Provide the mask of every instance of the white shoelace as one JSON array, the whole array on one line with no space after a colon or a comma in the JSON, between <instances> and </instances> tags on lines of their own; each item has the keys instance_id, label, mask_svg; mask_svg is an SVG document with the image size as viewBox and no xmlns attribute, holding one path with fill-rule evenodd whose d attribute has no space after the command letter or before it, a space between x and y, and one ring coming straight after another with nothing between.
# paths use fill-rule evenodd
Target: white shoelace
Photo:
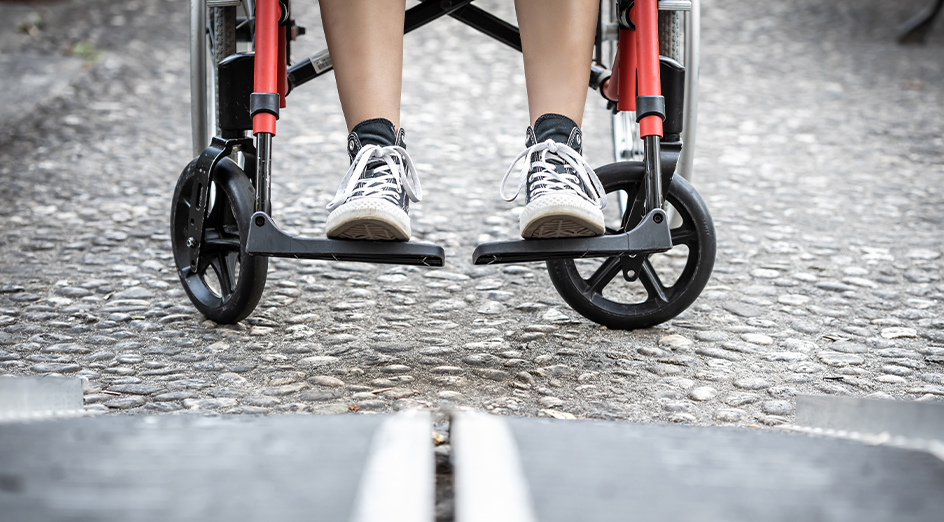
<instances>
[{"instance_id":1,"label":"white shoelace","mask_svg":"<svg viewBox=\"0 0 944 522\"><path fill-rule=\"evenodd\" d=\"M506 172L500 187L500 195L506 201L511 201L517 198L522 189L527 183L529 171L533 168L539 168L533 174L536 178L532 184L538 185L532 194L532 199L537 197L564 190L572 192L601 209L606 206L606 195L601 183L592 168L577 151L564 144L549 139L524 150L517 157ZM537 152L541 153L539 159L531 163L525 162L520 171L519 182L515 193L511 197L505 196L505 188L508 177L522 158L528 157ZM551 159L557 160L573 169L573 174L568 173L564 174L558 172L556 164L547 162ZM593 194L586 193L580 186L581 180L584 186L592 187Z\"/></svg>"},{"instance_id":2,"label":"white shoelace","mask_svg":"<svg viewBox=\"0 0 944 522\"><path fill-rule=\"evenodd\" d=\"M401 186L412 202L420 202L422 194L420 183L413 163L405 149L399 146L389 146L383 147L369 144L361 148L341 182L335 198L326 207L330 212L352 198L375 197L389 199L394 198L394 202L398 202ZM381 159L386 163L373 171L384 174L372 178L360 179L370 162ZM398 157L399 163L393 159ZM362 180L362 185L357 187Z\"/></svg>"}]
</instances>

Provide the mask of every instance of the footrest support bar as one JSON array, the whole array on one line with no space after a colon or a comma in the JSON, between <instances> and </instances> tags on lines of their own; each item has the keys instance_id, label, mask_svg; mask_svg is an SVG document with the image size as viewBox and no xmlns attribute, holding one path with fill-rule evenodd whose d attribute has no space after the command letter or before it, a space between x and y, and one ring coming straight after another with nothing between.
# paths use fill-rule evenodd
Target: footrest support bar
<instances>
[{"instance_id":1,"label":"footrest support bar","mask_svg":"<svg viewBox=\"0 0 944 522\"><path fill-rule=\"evenodd\" d=\"M627 256L664 252L672 248L671 234L666 213L661 209L655 209L650 212L643 221L632 230L621 234L582 238L538 239L486 243L478 246L473 253L473 263L477 265L530 262L563 259Z\"/></svg>"},{"instance_id":2,"label":"footrest support bar","mask_svg":"<svg viewBox=\"0 0 944 522\"><path fill-rule=\"evenodd\" d=\"M439 267L444 266L445 254L443 247L431 244L391 241L344 240L313 238L302 238L289 235L277 227L269 215L263 212L255 212L252 217L245 251L251 255L307 259L322 259L326 260Z\"/></svg>"}]
</instances>

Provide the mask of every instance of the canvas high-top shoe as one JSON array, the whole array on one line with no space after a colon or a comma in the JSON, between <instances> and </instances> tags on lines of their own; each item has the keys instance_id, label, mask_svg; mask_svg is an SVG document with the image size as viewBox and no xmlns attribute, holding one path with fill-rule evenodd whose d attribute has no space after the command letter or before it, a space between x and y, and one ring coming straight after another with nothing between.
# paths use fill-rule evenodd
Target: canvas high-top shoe
<instances>
[{"instance_id":1,"label":"canvas high-top shoe","mask_svg":"<svg viewBox=\"0 0 944 522\"><path fill-rule=\"evenodd\" d=\"M564 116L556 114L545 114L537 119L533 128L528 127L526 148L515 160L502 180L501 195L507 201L514 201L524 185L526 189L526 206L520 217L520 234L525 239L577 237L602 235L605 231L604 218L602 211L606 204L605 192L592 168L582 157L582 134L575 122ZM505 196L504 189L507 179L519 161L524 158L529 158L520 171L518 188L512 197Z\"/></svg>"},{"instance_id":2,"label":"canvas high-top shoe","mask_svg":"<svg viewBox=\"0 0 944 522\"><path fill-rule=\"evenodd\" d=\"M397 133L393 124L388 120L379 118L364 121L355 126L348 138L348 149L351 165L340 185L335 197L327 207L330 212L325 227L327 237L335 239L392 240L408 241L412 235L408 213L410 201L418 202L421 198L421 187L413 163L405 149L403 128Z\"/></svg>"}]
</instances>

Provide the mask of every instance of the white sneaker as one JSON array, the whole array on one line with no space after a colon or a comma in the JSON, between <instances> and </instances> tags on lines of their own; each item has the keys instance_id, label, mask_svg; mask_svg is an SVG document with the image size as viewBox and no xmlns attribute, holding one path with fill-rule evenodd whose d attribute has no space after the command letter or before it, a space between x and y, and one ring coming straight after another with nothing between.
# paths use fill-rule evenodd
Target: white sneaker
<instances>
[{"instance_id":1,"label":"white sneaker","mask_svg":"<svg viewBox=\"0 0 944 522\"><path fill-rule=\"evenodd\" d=\"M348 149L351 160L351 166L342 181L335 197L327 207L330 212L325 227L327 237L334 239L393 240L408 241L411 236L410 220L408 215L409 201L419 202L421 198L421 188L413 163L405 149L404 134L402 128L393 140L393 124L383 119L363 121L354 128L348 139ZM392 143L390 145L361 144L361 136L370 134L375 141Z\"/></svg>"},{"instance_id":2,"label":"white sneaker","mask_svg":"<svg viewBox=\"0 0 944 522\"><path fill-rule=\"evenodd\" d=\"M554 114L540 116L535 123L536 130L528 127L527 147L515 160L506 173L501 185L501 196L507 201L514 200L526 184L526 206L520 217L520 234L525 239L580 237L602 235L605 230L604 217L602 211L606 204L605 192L597 176L581 155L581 132L574 122L568 118ZM519 161L526 157L530 160L521 168L518 187L514 195L507 197L504 192L506 181ZM537 134L548 137L541 142L537 142ZM566 136L566 143L561 139Z\"/></svg>"}]
</instances>

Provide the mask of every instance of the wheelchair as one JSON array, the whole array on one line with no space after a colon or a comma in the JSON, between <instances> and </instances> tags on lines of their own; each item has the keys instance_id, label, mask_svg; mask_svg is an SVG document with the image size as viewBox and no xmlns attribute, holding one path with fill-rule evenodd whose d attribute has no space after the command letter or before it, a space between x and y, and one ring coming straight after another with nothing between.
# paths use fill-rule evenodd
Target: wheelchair
<instances>
[{"instance_id":1,"label":"wheelchair","mask_svg":"<svg viewBox=\"0 0 944 522\"><path fill-rule=\"evenodd\" d=\"M599 91L612 115L615 162L595 169L610 200L615 202L615 216L608 216L605 235L597 237L505 241L481 244L473 252L474 265L545 261L551 281L564 300L584 317L612 329L647 328L676 317L693 303L711 278L717 240L709 210L691 185L697 90L699 0L602 0L589 87ZM332 62L327 50L292 65L290 44L305 31L292 17L290 0L191 0L191 98L194 157L181 173L174 191L171 214L171 243L180 281L194 306L210 320L229 325L250 316L264 291L269 257L279 257L442 267L446 254L441 246L413 242L363 241L296 237L282 231L273 219L270 199L273 141L278 115L291 91L331 70ZM405 33L447 15L517 50L522 50L518 28L472 4L475 0L423 0L406 10Z\"/></svg>"}]
</instances>

